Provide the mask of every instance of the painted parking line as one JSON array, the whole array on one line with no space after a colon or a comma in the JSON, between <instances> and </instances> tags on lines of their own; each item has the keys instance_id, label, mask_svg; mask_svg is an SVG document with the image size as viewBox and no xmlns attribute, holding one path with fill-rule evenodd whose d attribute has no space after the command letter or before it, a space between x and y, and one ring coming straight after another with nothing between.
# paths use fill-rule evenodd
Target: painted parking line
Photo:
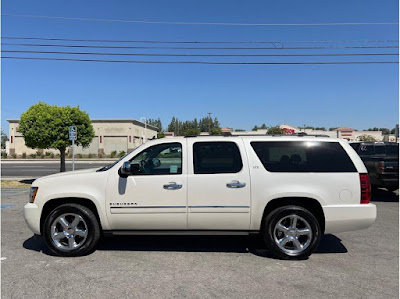
<instances>
[{"instance_id":1,"label":"painted parking line","mask_svg":"<svg viewBox=\"0 0 400 299\"><path fill-rule=\"evenodd\" d=\"M15 205L11 204L7 204L5 205L1 205L0 207L1 211L3 209L15 207Z\"/></svg>"}]
</instances>

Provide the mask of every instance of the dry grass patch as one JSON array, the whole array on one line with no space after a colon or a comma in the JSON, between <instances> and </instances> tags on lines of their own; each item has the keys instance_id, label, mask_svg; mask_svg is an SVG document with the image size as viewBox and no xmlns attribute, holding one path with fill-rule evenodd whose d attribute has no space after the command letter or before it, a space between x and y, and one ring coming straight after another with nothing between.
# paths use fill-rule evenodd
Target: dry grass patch
<instances>
[{"instance_id":1,"label":"dry grass patch","mask_svg":"<svg viewBox=\"0 0 400 299\"><path fill-rule=\"evenodd\" d=\"M29 188L30 186L30 184L26 183L22 183L16 180L1 180L1 188Z\"/></svg>"}]
</instances>

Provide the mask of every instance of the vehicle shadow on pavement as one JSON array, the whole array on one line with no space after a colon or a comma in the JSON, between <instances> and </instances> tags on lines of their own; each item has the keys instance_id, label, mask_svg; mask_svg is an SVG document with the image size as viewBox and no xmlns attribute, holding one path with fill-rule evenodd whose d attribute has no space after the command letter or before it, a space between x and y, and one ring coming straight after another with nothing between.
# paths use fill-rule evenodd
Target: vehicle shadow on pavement
<instances>
[{"instance_id":1,"label":"vehicle shadow on pavement","mask_svg":"<svg viewBox=\"0 0 400 299\"><path fill-rule=\"evenodd\" d=\"M54 256L55 256L47 247L43 238L33 236L28 239L24 241L23 246L26 249L34 251L41 252L47 255Z\"/></svg>"},{"instance_id":2,"label":"vehicle shadow on pavement","mask_svg":"<svg viewBox=\"0 0 400 299\"><path fill-rule=\"evenodd\" d=\"M372 192L371 202L398 202L399 200L399 198L398 191L394 192L390 191L385 190L387 189L382 189L378 188L380 189L374 189Z\"/></svg>"},{"instance_id":3,"label":"vehicle shadow on pavement","mask_svg":"<svg viewBox=\"0 0 400 299\"><path fill-rule=\"evenodd\" d=\"M260 257L273 258L266 248L259 236L115 236L102 239L97 250L112 251L148 251L171 252L220 252L243 253L250 253ZM346 253L347 249L336 236L328 234L322 237L320 245L314 254L329 253ZM25 249L41 252L47 255L54 255L47 248L42 238L36 238L33 236L22 243Z\"/></svg>"}]
</instances>

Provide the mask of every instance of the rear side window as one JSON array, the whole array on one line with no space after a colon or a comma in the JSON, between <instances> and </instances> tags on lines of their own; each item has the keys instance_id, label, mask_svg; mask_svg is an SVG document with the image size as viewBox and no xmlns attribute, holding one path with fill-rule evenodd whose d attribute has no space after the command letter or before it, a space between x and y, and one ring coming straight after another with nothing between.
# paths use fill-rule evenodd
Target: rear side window
<instances>
[{"instance_id":1,"label":"rear side window","mask_svg":"<svg viewBox=\"0 0 400 299\"><path fill-rule=\"evenodd\" d=\"M347 154L340 144L336 142L319 142L315 141L309 142L298 141L292 142L283 142L251 142L251 146L266 169L271 172L356 172L356 168Z\"/></svg>"},{"instance_id":2,"label":"rear side window","mask_svg":"<svg viewBox=\"0 0 400 299\"><path fill-rule=\"evenodd\" d=\"M197 142L193 144L194 170L194 174L206 174L229 173L235 173L239 172L242 168L242 161L239 150L235 142Z\"/></svg>"}]
</instances>

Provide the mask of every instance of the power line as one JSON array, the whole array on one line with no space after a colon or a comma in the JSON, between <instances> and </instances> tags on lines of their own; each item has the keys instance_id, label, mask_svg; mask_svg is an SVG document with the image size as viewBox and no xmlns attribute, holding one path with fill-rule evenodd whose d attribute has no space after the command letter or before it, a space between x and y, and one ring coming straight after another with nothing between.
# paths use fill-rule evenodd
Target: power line
<instances>
[{"instance_id":1,"label":"power line","mask_svg":"<svg viewBox=\"0 0 400 299\"><path fill-rule=\"evenodd\" d=\"M171 57L318 57L341 56L398 56L398 53L345 53L311 54L249 54L177 54L155 53L115 53L93 52L79 52L57 51L39 51L17 50L2 50L1 53L18 53L41 54L55 54L78 55L85 55L118 56L148 56Z\"/></svg>"},{"instance_id":2,"label":"power line","mask_svg":"<svg viewBox=\"0 0 400 299\"><path fill-rule=\"evenodd\" d=\"M149 40L122 40L100 39L82 39L60 38L54 38L32 37L16 37L12 36L4 37L3 35L2 39L19 40L31 40L54 41L62 41L85 42L93 42L116 43L140 43L181 44L265 44L298 43L398 43L398 40L326 40L296 41L171 41Z\"/></svg>"},{"instance_id":3,"label":"power line","mask_svg":"<svg viewBox=\"0 0 400 299\"><path fill-rule=\"evenodd\" d=\"M14 46L53 47L60 47L83 48L96 48L119 49L160 49L183 50L246 50L284 50L313 49L375 49L394 48L398 48L398 46L335 46L313 47L283 47L279 48L275 47L176 47L154 46L110 46L88 45L78 45L56 44L36 44L14 43L2 43L2 45L10 46Z\"/></svg>"},{"instance_id":4,"label":"power line","mask_svg":"<svg viewBox=\"0 0 400 299\"><path fill-rule=\"evenodd\" d=\"M53 16L33 15L11 14L2 14L3 17L15 17L32 18L53 19L62 20L85 21L110 22L128 23L147 24L153 24L176 25L202 25L225 26L344 26L367 25L398 25L398 22L346 22L324 23L243 23L221 22L191 22L169 21L158 21L136 20L111 19L97 18L89 18L69 17Z\"/></svg>"},{"instance_id":5,"label":"power line","mask_svg":"<svg viewBox=\"0 0 400 299\"><path fill-rule=\"evenodd\" d=\"M84 59L62 58L38 57L22 57L2 56L1 59L10 59L33 60L65 61L88 62L98 62L121 63L131 63L154 64L191 64L224 65L318 65L351 64L398 64L398 61L359 61L331 62L219 62L197 61L147 61L125 60L114 60L92 59Z\"/></svg>"}]
</instances>

